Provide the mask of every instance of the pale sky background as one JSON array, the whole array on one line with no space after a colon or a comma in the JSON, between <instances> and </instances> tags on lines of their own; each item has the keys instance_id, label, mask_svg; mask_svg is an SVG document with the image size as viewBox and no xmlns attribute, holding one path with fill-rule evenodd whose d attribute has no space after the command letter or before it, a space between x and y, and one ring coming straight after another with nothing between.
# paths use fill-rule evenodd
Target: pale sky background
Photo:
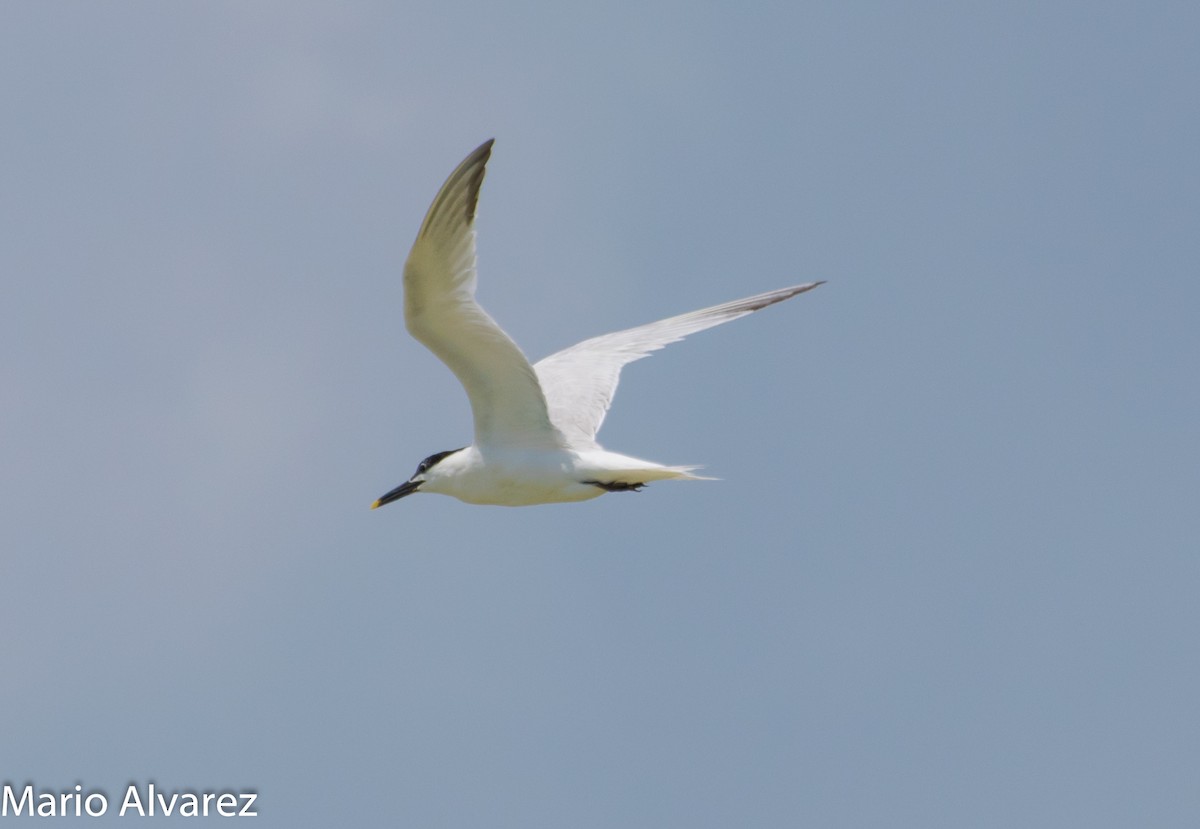
<instances>
[{"instance_id":1,"label":"pale sky background","mask_svg":"<svg viewBox=\"0 0 1200 829\"><path fill-rule=\"evenodd\" d=\"M7 2L0 5L0 523L2 542L0 780L47 790L103 789L116 806L130 781L166 788L258 790L261 827L1196 827L1200 820L1200 9L1194 2L435 2ZM789 284L826 278L820 290L679 344L629 368L601 437L607 447L669 463L701 463L720 483L664 484L583 504L504 510L425 495L368 511L426 455L470 442L470 410L451 374L402 331L401 263L432 196L460 158L489 136L497 139L480 209L481 300L534 359L592 335Z\"/></svg>"}]
</instances>

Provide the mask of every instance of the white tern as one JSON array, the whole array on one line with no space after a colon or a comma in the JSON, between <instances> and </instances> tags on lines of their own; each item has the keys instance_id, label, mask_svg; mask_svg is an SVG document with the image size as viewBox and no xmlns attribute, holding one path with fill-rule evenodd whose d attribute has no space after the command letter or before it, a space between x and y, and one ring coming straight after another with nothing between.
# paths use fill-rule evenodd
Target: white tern
<instances>
[{"instance_id":1,"label":"white tern","mask_svg":"<svg viewBox=\"0 0 1200 829\"><path fill-rule=\"evenodd\" d=\"M466 391L474 415L474 443L464 448L434 453L420 462L413 476L372 503L373 509L417 492L450 495L468 503L515 506L588 500L610 492L638 491L649 482L671 479L699 480L695 466L668 466L608 451L594 439L613 398L623 366L698 331L724 323L824 284L813 282L764 293L586 340L531 364L517 345L476 302L475 217L478 197L493 143L490 139L475 150L450 174L428 211L404 267L404 308L407 330L450 368Z\"/></svg>"}]
</instances>

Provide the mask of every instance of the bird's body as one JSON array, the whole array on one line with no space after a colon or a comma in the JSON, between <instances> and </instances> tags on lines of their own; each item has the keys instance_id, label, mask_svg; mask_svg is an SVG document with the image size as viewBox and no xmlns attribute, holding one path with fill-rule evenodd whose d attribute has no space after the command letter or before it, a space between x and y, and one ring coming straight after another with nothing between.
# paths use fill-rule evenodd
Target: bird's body
<instances>
[{"instance_id":1,"label":"bird's body","mask_svg":"<svg viewBox=\"0 0 1200 829\"><path fill-rule=\"evenodd\" d=\"M475 301L475 209L492 143L488 141L470 154L448 178L430 208L404 267L405 317L408 330L455 373L469 396L474 418L475 441L469 447L437 453L422 461L413 477L375 501L374 508L418 491L450 495L468 503L513 506L589 500L607 492L636 491L649 482L671 479L700 479L689 466L667 466L604 450L595 439L616 388L621 367L694 332L726 322L818 286L818 282L778 290L583 341L531 365L514 342Z\"/></svg>"},{"instance_id":2,"label":"bird's body","mask_svg":"<svg viewBox=\"0 0 1200 829\"><path fill-rule=\"evenodd\" d=\"M607 451L599 447L587 450L569 448L549 449L482 448L471 446L451 453L438 462L431 475L421 484L420 491L450 495L468 503L517 506L590 500L611 491L633 490L649 482L673 478L694 478L687 468L669 467Z\"/></svg>"}]
</instances>

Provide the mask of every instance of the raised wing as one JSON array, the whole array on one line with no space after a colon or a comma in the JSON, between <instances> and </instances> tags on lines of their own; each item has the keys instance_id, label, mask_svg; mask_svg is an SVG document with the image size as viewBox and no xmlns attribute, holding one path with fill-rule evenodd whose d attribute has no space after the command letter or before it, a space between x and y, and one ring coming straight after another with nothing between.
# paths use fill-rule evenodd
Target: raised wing
<instances>
[{"instance_id":1,"label":"raised wing","mask_svg":"<svg viewBox=\"0 0 1200 829\"><path fill-rule=\"evenodd\" d=\"M696 332L730 321L812 289L824 282L814 282L761 294L684 314L641 326L592 338L544 358L534 366L548 406L550 419L572 446L585 447L592 445L615 393L623 366Z\"/></svg>"},{"instance_id":2,"label":"raised wing","mask_svg":"<svg viewBox=\"0 0 1200 829\"><path fill-rule=\"evenodd\" d=\"M405 318L408 331L451 369L466 390L473 412L476 445L561 446L563 438L551 424L546 403L535 372L517 345L475 301L477 277L474 221L479 193L493 141L489 139L466 158L449 177L430 206L404 268Z\"/></svg>"}]
</instances>

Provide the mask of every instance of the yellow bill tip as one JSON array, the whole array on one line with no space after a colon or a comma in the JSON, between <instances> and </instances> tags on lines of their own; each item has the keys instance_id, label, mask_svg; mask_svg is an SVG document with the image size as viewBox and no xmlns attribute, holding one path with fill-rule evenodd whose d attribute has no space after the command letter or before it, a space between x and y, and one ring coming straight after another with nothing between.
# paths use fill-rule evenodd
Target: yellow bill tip
<instances>
[{"instance_id":1,"label":"yellow bill tip","mask_svg":"<svg viewBox=\"0 0 1200 829\"><path fill-rule=\"evenodd\" d=\"M376 499L371 505L370 509L374 510L375 509L381 506L380 501Z\"/></svg>"}]
</instances>

